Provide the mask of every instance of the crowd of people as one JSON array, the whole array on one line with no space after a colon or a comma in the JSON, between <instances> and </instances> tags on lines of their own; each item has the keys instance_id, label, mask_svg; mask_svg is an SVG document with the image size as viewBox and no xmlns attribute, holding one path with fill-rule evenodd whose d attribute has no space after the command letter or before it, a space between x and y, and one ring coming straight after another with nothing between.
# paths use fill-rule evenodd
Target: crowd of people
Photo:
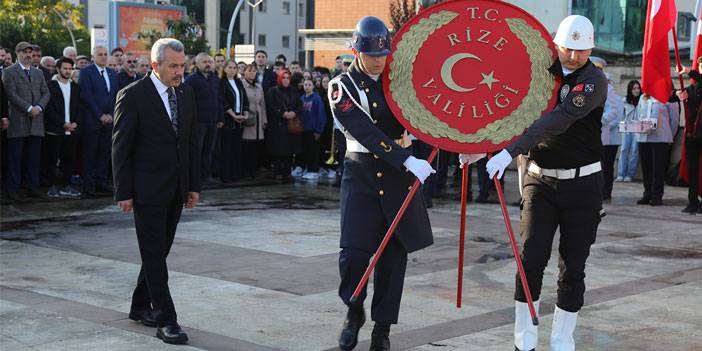
<instances>
[{"instance_id":1,"label":"crowd of people","mask_svg":"<svg viewBox=\"0 0 702 351\"><path fill-rule=\"evenodd\" d=\"M47 187L46 197L55 198L74 198L111 193L110 140L115 102L118 91L149 74L151 66L148 58L117 48L108 53L108 49L100 46L94 48L91 56L78 55L74 47L66 47L59 59L43 55L39 45L20 42L13 52L0 46L0 70L3 84L1 117L3 130L2 167L3 190L10 201L26 197L44 197L41 187ZM325 178L338 185L343 167L344 137L333 121L327 96L329 80L347 71L351 61L338 56L334 68L317 67L305 70L298 61L287 62L285 55L278 55L271 63L266 52L260 49L251 63L229 60L222 54L199 53L187 57L184 83L193 87L196 95L199 128L197 142L202 151L201 174L204 184L228 183L265 176L288 182L296 178L310 181ZM602 125L604 185L603 198L610 201L614 182L631 182L636 175L640 160L645 192L637 204L661 205L666 174L682 108L681 99L690 99L697 107L698 84L672 95L670 101L660 102L642 92L640 82L633 80L628 83L626 97L619 97L610 82ZM437 162L437 175L430 177L423 188L425 202L431 207L433 194L440 193L446 185L449 164L457 164L457 155L442 151ZM471 166L478 170L478 202L494 202L494 185L486 176L484 159ZM620 132L620 125L643 120L654 121L655 129L647 133ZM684 138L687 154L699 155L699 126ZM690 197L685 212L699 213L698 182L690 181ZM688 157L690 180L698 176L699 162L694 157ZM413 147L415 154L427 156L432 148L416 140ZM592 62L603 71L607 62L594 56ZM698 72L690 69L684 71L694 79ZM692 122L696 121L696 113L692 113ZM618 158L618 169L613 167Z\"/></svg>"}]
</instances>

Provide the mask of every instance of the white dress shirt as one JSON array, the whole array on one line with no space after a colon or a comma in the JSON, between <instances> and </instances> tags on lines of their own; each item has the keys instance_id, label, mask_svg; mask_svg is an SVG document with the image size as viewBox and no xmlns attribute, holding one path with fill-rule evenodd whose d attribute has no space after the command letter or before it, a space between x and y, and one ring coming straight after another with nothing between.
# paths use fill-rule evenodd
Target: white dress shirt
<instances>
[{"instance_id":1,"label":"white dress shirt","mask_svg":"<svg viewBox=\"0 0 702 351\"><path fill-rule=\"evenodd\" d=\"M236 83L235 85L235 80L228 80L229 84L233 90L235 94L235 108L234 110L235 114L240 115L241 113L240 99L240 95L239 88L238 90Z\"/></svg>"},{"instance_id":2,"label":"white dress shirt","mask_svg":"<svg viewBox=\"0 0 702 351\"><path fill-rule=\"evenodd\" d=\"M105 81L108 93L110 92L110 82L109 75L107 69L107 67L101 67L96 65L97 70L98 68L98 73L102 76ZM103 73L104 71L104 75Z\"/></svg>"},{"instance_id":3,"label":"white dress shirt","mask_svg":"<svg viewBox=\"0 0 702 351\"><path fill-rule=\"evenodd\" d=\"M71 87L71 82L64 83L57 79L56 80L62 92L64 103L64 123L70 123L70 109ZM71 135L70 131L66 130L64 135Z\"/></svg>"},{"instance_id":4,"label":"white dress shirt","mask_svg":"<svg viewBox=\"0 0 702 351\"><path fill-rule=\"evenodd\" d=\"M165 85L157 78L155 74L151 73L150 78L156 88L158 94L161 99L165 109L170 119L172 120L169 101L168 100L168 90L169 88Z\"/></svg>"}]
</instances>

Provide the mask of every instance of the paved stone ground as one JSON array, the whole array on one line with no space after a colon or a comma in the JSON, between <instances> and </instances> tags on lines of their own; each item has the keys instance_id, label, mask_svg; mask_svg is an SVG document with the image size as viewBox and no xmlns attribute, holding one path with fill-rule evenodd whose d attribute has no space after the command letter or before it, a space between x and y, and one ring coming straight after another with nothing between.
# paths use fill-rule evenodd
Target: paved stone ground
<instances>
[{"instance_id":1,"label":"paved stone ground","mask_svg":"<svg viewBox=\"0 0 702 351\"><path fill-rule=\"evenodd\" d=\"M301 184L271 184L204 191L200 207L185 211L169 258L170 284L181 323L192 339L189 346L169 346L154 338L155 331L127 319L131 293L140 263L131 215L120 214L108 198L73 201L47 201L3 206L0 240L0 348L4 350L335 350L336 338L346 311L336 295L339 218L337 187ZM579 350L702 350L702 217L679 213L686 199L685 189L666 187L665 207L633 206L642 189L641 183L615 183L614 202L605 205L607 211L588 262L586 305L579 320L576 337ZM455 188L445 198L436 200L430 215L437 244L411 255L399 325L392 329L393 350L512 350L513 291L515 266L498 205L469 203L463 309L455 309L455 295L459 205ZM546 272L541 311L541 349L547 349L556 285L557 270L555 257ZM508 201L516 200L515 173L507 174ZM359 350L368 349L371 322L363 328ZM518 207L508 207L514 228L518 228Z\"/></svg>"}]
</instances>

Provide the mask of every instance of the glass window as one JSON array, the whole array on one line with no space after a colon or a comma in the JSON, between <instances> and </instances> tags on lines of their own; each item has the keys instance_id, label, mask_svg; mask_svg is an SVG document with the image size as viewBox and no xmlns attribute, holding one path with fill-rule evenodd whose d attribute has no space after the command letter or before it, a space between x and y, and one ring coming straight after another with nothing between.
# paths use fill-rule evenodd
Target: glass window
<instances>
[{"instance_id":1,"label":"glass window","mask_svg":"<svg viewBox=\"0 0 702 351\"><path fill-rule=\"evenodd\" d=\"M282 38L282 47L285 48L289 48L290 46L290 36L288 35L283 35Z\"/></svg>"},{"instance_id":2,"label":"glass window","mask_svg":"<svg viewBox=\"0 0 702 351\"><path fill-rule=\"evenodd\" d=\"M258 37L258 45L262 47L265 47L266 45L266 34L259 34Z\"/></svg>"},{"instance_id":3,"label":"glass window","mask_svg":"<svg viewBox=\"0 0 702 351\"><path fill-rule=\"evenodd\" d=\"M676 33L679 42L682 41L689 41L690 39L691 22L687 14L678 13Z\"/></svg>"},{"instance_id":4,"label":"glass window","mask_svg":"<svg viewBox=\"0 0 702 351\"><path fill-rule=\"evenodd\" d=\"M302 3L297 4L299 5L298 15L301 17L303 17L305 16L304 9L304 4Z\"/></svg>"},{"instance_id":5,"label":"glass window","mask_svg":"<svg viewBox=\"0 0 702 351\"><path fill-rule=\"evenodd\" d=\"M282 4L283 14L285 15L289 15L290 13L291 8L290 4L291 5L289 1L283 1Z\"/></svg>"}]
</instances>

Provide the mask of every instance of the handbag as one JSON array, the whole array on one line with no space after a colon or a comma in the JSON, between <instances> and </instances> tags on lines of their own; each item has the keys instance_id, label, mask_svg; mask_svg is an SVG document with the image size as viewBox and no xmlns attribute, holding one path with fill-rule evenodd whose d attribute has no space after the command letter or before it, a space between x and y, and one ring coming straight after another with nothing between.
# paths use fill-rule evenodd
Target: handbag
<instances>
[{"instance_id":1,"label":"handbag","mask_svg":"<svg viewBox=\"0 0 702 351\"><path fill-rule=\"evenodd\" d=\"M254 114L250 113L248 117L243 123L244 126L247 127L251 127L256 126L258 117L258 113Z\"/></svg>"},{"instance_id":2,"label":"handbag","mask_svg":"<svg viewBox=\"0 0 702 351\"><path fill-rule=\"evenodd\" d=\"M299 134L303 133L304 129L303 123L299 117L295 117L295 118L287 120L288 133L292 134Z\"/></svg>"}]
</instances>

